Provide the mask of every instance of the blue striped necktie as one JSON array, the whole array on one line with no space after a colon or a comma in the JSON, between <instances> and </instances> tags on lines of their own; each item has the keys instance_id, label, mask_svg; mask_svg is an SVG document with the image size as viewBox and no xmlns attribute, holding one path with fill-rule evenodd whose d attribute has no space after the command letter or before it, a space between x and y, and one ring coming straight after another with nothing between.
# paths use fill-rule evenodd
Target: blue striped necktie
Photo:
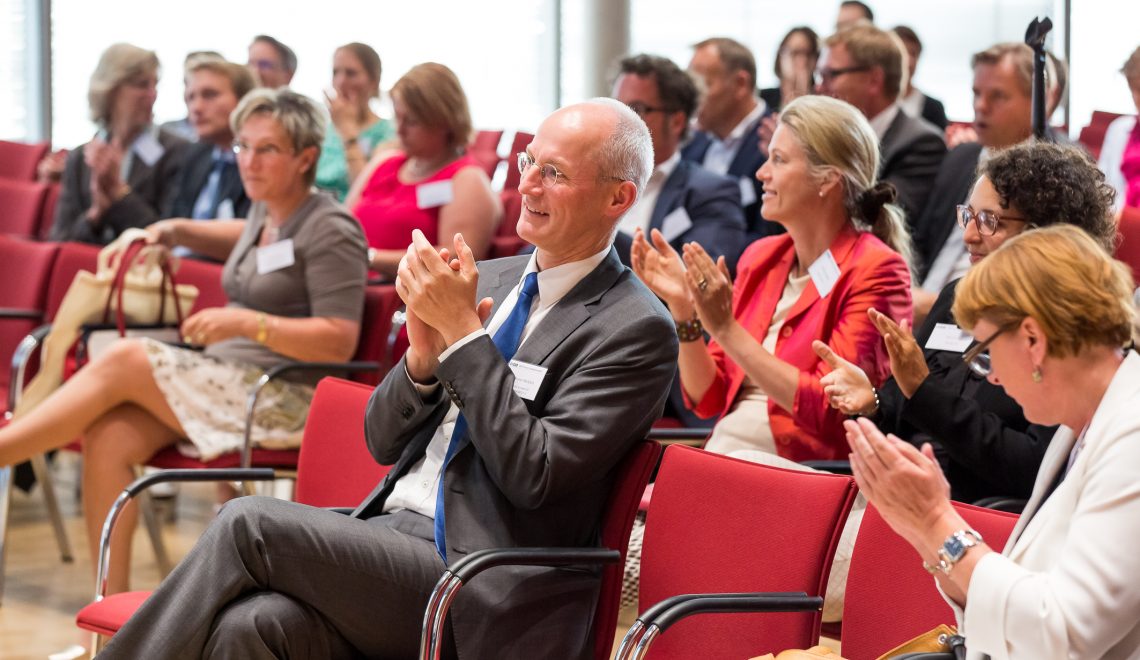
<instances>
[{"instance_id":1,"label":"blue striped necktie","mask_svg":"<svg viewBox=\"0 0 1140 660\"><path fill-rule=\"evenodd\" d=\"M525 277L515 305L508 316L493 337L493 342L508 363L517 351L532 305L533 299L538 291L537 272L530 272ZM434 536L437 550L446 565L446 557L444 495L444 477L447 466L458 449L460 440L467 431L466 417L461 413L457 418L440 473L434 517Z\"/></svg>"}]
</instances>

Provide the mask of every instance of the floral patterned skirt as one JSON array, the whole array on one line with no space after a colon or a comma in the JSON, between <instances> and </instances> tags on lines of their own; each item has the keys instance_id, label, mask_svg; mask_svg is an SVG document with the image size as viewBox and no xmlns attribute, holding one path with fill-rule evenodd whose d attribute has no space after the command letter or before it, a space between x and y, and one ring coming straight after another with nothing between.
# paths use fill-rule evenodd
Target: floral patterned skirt
<instances>
[{"instance_id":1,"label":"floral patterned skirt","mask_svg":"<svg viewBox=\"0 0 1140 660\"><path fill-rule=\"evenodd\" d=\"M155 382L187 435L177 446L184 455L208 461L225 453L238 451L242 448L248 395L264 371L257 367L226 361L149 339L143 339ZM263 388L253 420L252 439L255 446L277 449L299 447L314 387L282 380L275 380Z\"/></svg>"}]
</instances>

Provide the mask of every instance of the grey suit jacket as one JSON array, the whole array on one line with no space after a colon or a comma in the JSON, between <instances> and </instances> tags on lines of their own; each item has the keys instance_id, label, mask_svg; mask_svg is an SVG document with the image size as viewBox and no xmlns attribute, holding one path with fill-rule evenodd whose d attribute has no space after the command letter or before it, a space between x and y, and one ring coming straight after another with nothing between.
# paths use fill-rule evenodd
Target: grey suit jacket
<instances>
[{"instance_id":1,"label":"grey suit jacket","mask_svg":"<svg viewBox=\"0 0 1140 660\"><path fill-rule=\"evenodd\" d=\"M677 359L678 344L672 322L662 304L620 263L614 250L551 310L519 349L514 359L548 369L532 402L513 393L514 376L489 337L481 337L459 349L440 365L436 375L444 386L425 402L406 376L403 361L391 371L372 396L365 428L369 448L378 462L395 466L353 515L367 517L379 514L394 484L422 455L453 400L462 410L470 429L444 474L448 561L452 562L473 551L493 547L558 546L590 547L598 544L599 524L618 462L659 417ZM589 626L597 596L599 571L592 569L540 569L506 567L490 570L460 592L450 615L460 658L589 658L593 652ZM519 282L529 257L513 257L479 264L479 297L492 296L497 307Z\"/></svg>"},{"instance_id":2,"label":"grey suit jacket","mask_svg":"<svg viewBox=\"0 0 1140 660\"><path fill-rule=\"evenodd\" d=\"M879 178L893 184L899 192L898 201L906 213L909 225L913 226L914 221L925 205L941 163L947 151L941 132L926 121L910 117L900 110L880 141L881 160Z\"/></svg>"}]
</instances>

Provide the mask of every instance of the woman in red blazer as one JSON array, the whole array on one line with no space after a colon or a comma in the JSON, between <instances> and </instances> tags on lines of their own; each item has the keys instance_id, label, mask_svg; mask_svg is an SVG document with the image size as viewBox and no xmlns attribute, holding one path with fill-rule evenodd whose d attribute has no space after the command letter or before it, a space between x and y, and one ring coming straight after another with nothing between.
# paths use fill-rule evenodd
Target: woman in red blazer
<instances>
[{"instance_id":1,"label":"woman in red blazer","mask_svg":"<svg viewBox=\"0 0 1140 660\"><path fill-rule=\"evenodd\" d=\"M785 226L787 234L755 241L742 255L734 285L722 258L715 263L698 244L684 245L682 262L657 231L652 234L652 247L640 232L635 238L631 259L635 273L668 304L682 340L679 363L686 404L702 417L722 416L706 448L724 453L741 449L763 449L795 461L845 458L849 452L842 424L844 416L830 407L819 380L828 370L812 349L813 339L825 342L834 352L861 366L877 383L889 376L889 360L880 335L866 314L872 307L900 323L910 323L911 313L908 236L890 184L875 183L879 160L878 138L862 114L844 101L811 95L796 100L784 110L770 146L770 158L756 174L764 186L762 215ZM702 329L714 340L705 345Z\"/></svg>"}]
</instances>

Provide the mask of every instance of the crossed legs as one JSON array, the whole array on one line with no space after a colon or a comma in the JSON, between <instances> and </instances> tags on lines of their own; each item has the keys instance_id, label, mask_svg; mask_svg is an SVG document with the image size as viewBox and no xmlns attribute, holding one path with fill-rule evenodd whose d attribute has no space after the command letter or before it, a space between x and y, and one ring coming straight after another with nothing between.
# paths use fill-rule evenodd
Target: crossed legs
<instances>
[{"instance_id":1,"label":"crossed legs","mask_svg":"<svg viewBox=\"0 0 1140 660\"><path fill-rule=\"evenodd\" d=\"M121 340L78 372L37 407L0 430L0 465L14 464L35 455L64 445L79 436L84 436L83 492L89 544L95 559L102 524L110 505L118 494L133 478L133 466L144 462L159 449L174 442L183 435L181 427L154 380L143 344L135 340ZM112 554L114 561L108 584L111 593L126 590L129 570L129 540L137 515L132 504L126 511L115 536Z\"/></svg>"},{"instance_id":2,"label":"crossed legs","mask_svg":"<svg viewBox=\"0 0 1140 660\"><path fill-rule=\"evenodd\" d=\"M431 519L405 511L364 521L329 511L263 497L245 497L229 502L190 553L103 651L106 658L197 658L354 657L357 653L376 658L407 658L416 656L423 613L432 588L445 568L433 545Z\"/></svg>"}]
</instances>

